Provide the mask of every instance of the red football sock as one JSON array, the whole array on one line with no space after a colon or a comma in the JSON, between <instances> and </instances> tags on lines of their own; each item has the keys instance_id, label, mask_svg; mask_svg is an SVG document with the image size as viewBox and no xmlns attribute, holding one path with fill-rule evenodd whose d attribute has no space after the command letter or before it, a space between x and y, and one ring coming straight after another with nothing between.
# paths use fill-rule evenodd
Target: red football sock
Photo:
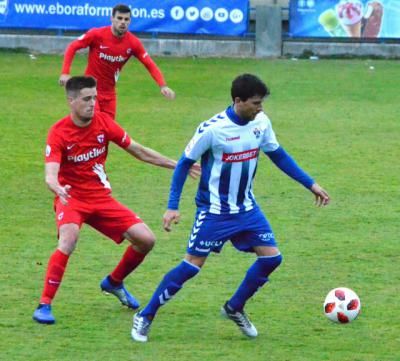
<instances>
[{"instance_id":1,"label":"red football sock","mask_svg":"<svg viewBox=\"0 0 400 361\"><path fill-rule=\"evenodd\" d=\"M69 256L63 253L57 249L51 256L49 260L46 274L45 279L43 292L41 297L40 302L41 303L51 304L60 284L66 268L68 262Z\"/></svg>"},{"instance_id":2,"label":"red football sock","mask_svg":"<svg viewBox=\"0 0 400 361\"><path fill-rule=\"evenodd\" d=\"M130 245L125 252L121 260L117 266L110 275L112 281L118 284L122 283L125 277L131 273L136 267L138 267L145 257L147 255L138 252L134 250Z\"/></svg>"}]
</instances>

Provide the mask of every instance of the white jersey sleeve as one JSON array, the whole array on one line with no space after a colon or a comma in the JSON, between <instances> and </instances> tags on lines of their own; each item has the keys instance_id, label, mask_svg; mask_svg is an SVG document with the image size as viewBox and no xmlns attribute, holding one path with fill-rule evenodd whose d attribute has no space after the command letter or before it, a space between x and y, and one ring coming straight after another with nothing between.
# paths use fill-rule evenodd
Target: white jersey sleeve
<instances>
[{"instance_id":1,"label":"white jersey sleeve","mask_svg":"<svg viewBox=\"0 0 400 361\"><path fill-rule=\"evenodd\" d=\"M208 128L208 123L204 122L197 128L196 132L190 141L187 145L184 152L185 153L185 157L196 161L208 150L209 150L212 144L212 132L210 128Z\"/></svg>"},{"instance_id":2,"label":"white jersey sleeve","mask_svg":"<svg viewBox=\"0 0 400 361\"><path fill-rule=\"evenodd\" d=\"M262 143L261 141L260 147L263 152L272 152L276 150L279 146L277 139L270 120L265 113L260 113L259 116L263 118L266 128L263 134Z\"/></svg>"}]
</instances>

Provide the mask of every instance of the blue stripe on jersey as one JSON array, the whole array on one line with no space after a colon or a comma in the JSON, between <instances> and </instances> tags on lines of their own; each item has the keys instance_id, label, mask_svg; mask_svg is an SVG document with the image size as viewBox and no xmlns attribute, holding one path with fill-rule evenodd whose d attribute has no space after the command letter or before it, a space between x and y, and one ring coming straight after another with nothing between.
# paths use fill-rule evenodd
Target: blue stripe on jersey
<instances>
[{"instance_id":1,"label":"blue stripe on jersey","mask_svg":"<svg viewBox=\"0 0 400 361\"><path fill-rule=\"evenodd\" d=\"M256 201L252 193L253 182L256 174L257 173L258 163L257 163L252 176L252 180L251 184L249 188L248 195L247 195L250 200L251 200L254 206L256 203Z\"/></svg>"},{"instance_id":2,"label":"blue stripe on jersey","mask_svg":"<svg viewBox=\"0 0 400 361\"><path fill-rule=\"evenodd\" d=\"M243 204L245 197L246 188L248 183L249 173L249 162L243 162L242 165L241 175L240 180L237 198L237 203L235 204L239 207L240 211L244 211L245 209L244 205Z\"/></svg>"},{"instance_id":3,"label":"blue stripe on jersey","mask_svg":"<svg viewBox=\"0 0 400 361\"><path fill-rule=\"evenodd\" d=\"M249 189L248 195L249 199L253 202L252 203L254 207L256 205L256 201L252 193L252 185Z\"/></svg>"},{"instance_id":4,"label":"blue stripe on jersey","mask_svg":"<svg viewBox=\"0 0 400 361\"><path fill-rule=\"evenodd\" d=\"M201 174L201 178L199 184L198 190L196 196L196 204L199 208L208 210L210 206L209 180L211 175L211 171L214 163L214 157L211 149L202 155L201 160L201 167L202 165Z\"/></svg>"},{"instance_id":5,"label":"blue stripe on jersey","mask_svg":"<svg viewBox=\"0 0 400 361\"><path fill-rule=\"evenodd\" d=\"M230 182L232 163L223 163L222 166L220 176L219 190L219 194L221 206L221 213L229 212L230 208L228 200L229 194Z\"/></svg>"}]
</instances>

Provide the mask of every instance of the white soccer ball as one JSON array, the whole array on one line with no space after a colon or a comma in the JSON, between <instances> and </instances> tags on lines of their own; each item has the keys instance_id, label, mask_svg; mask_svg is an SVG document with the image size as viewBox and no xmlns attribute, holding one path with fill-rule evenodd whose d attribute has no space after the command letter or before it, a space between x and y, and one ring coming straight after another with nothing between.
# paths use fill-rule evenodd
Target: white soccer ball
<instances>
[{"instance_id":1,"label":"white soccer ball","mask_svg":"<svg viewBox=\"0 0 400 361\"><path fill-rule=\"evenodd\" d=\"M352 290L348 288L343 287L339 287L331 290L327 295L325 299L323 307L324 309L324 313L328 319L334 322L341 323L348 323L356 319L360 312L361 307L361 303L359 298L357 294Z\"/></svg>"}]
</instances>

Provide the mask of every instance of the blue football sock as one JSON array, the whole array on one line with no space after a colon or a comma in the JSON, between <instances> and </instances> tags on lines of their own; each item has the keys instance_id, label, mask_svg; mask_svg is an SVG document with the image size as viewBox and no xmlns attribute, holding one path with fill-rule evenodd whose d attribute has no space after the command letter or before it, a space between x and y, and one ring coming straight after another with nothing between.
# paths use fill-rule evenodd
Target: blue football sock
<instances>
[{"instance_id":1,"label":"blue football sock","mask_svg":"<svg viewBox=\"0 0 400 361\"><path fill-rule=\"evenodd\" d=\"M159 308L163 305L177 293L181 289L183 284L188 280L196 275L201 269L185 260L184 260L175 268L170 271L166 274L156 290L153 295L149 302L141 312L140 310L140 315L148 317L153 318Z\"/></svg>"},{"instance_id":2,"label":"blue football sock","mask_svg":"<svg viewBox=\"0 0 400 361\"><path fill-rule=\"evenodd\" d=\"M228 302L228 305L234 310L242 311L247 300L254 295L254 293L268 281L268 275L272 273L280 264L282 262L282 258L281 254L273 256L260 256L253 264L248 270L246 275L240 286L232 297Z\"/></svg>"}]
</instances>

